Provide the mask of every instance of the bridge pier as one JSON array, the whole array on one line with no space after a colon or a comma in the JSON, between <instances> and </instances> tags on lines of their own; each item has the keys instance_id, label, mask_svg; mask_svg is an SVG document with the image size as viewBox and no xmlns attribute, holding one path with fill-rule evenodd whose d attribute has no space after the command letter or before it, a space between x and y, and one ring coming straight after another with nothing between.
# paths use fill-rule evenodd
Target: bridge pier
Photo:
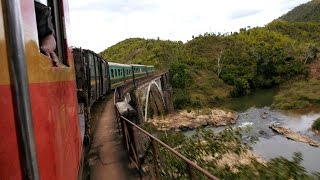
<instances>
[{"instance_id":1,"label":"bridge pier","mask_svg":"<svg viewBox=\"0 0 320 180\"><path fill-rule=\"evenodd\" d=\"M165 74L163 74L161 78L161 82L163 90L163 95L165 103L167 109L167 113L172 113L174 112L173 99L173 90L169 80L169 74L167 73Z\"/></svg>"},{"instance_id":2,"label":"bridge pier","mask_svg":"<svg viewBox=\"0 0 320 180\"><path fill-rule=\"evenodd\" d=\"M142 84L137 85L136 87L131 94L135 96L134 100L136 100L135 104L138 106L136 108L139 118L140 121L148 121L148 117L150 117L150 112L154 114L151 115L162 115L166 113L171 113L174 111L173 107L172 88L169 81L169 77L168 73L165 73L153 79L148 82L145 82Z\"/></svg>"}]
</instances>

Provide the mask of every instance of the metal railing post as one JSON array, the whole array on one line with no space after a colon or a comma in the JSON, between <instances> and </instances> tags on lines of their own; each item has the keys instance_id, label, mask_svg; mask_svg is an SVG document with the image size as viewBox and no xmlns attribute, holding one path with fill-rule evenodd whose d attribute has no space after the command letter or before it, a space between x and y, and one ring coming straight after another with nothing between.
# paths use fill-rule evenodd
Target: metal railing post
<instances>
[{"instance_id":1,"label":"metal railing post","mask_svg":"<svg viewBox=\"0 0 320 180\"><path fill-rule=\"evenodd\" d=\"M196 175L193 170L192 166L190 164L186 163L188 171L188 176L189 174L190 179L194 180L198 179Z\"/></svg>"},{"instance_id":2,"label":"metal railing post","mask_svg":"<svg viewBox=\"0 0 320 180\"><path fill-rule=\"evenodd\" d=\"M156 178L157 180L160 179L160 175L158 167L158 157L157 159L158 155L156 145L156 144L153 139L151 139L151 143L150 141L152 148L153 160L153 164L155 172Z\"/></svg>"}]
</instances>

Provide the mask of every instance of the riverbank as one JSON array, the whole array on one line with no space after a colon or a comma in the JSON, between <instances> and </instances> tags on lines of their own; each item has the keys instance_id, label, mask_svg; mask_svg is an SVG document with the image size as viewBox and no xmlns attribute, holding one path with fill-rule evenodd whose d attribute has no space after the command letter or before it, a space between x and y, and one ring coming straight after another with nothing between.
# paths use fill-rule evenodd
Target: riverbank
<instances>
[{"instance_id":1,"label":"riverbank","mask_svg":"<svg viewBox=\"0 0 320 180\"><path fill-rule=\"evenodd\" d=\"M294 82L282 87L279 93L275 96L275 100L272 106L278 109L288 110L295 109L303 109L313 107L320 107L320 80L309 80L307 81L302 81Z\"/></svg>"},{"instance_id":2,"label":"riverbank","mask_svg":"<svg viewBox=\"0 0 320 180\"><path fill-rule=\"evenodd\" d=\"M172 130L177 131L183 131L192 130L200 127L213 126L217 127L220 126L224 126L228 125L235 124L238 117L238 115L234 112L225 110L217 109L208 109L204 110L197 110L189 111L185 110L177 112L178 113L171 114L165 117L159 117L155 118L150 121L157 129L157 130L164 131Z\"/></svg>"}]
</instances>

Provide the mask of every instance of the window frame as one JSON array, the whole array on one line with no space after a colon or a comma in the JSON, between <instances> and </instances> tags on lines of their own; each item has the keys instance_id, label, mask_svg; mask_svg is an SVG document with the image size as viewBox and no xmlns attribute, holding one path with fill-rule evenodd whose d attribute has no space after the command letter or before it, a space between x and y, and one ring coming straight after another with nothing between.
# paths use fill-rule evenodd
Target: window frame
<instances>
[{"instance_id":1,"label":"window frame","mask_svg":"<svg viewBox=\"0 0 320 180\"><path fill-rule=\"evenodd\" d=\"M68 49L66 41L66 29L65 24L64 9L62 0L47 0L47 5L51 10L52 22L54 26L56 43L56 55L58 56L59 62L67 66L69 66L68 57L67 55Z\"/></svg>"}]
</instances>

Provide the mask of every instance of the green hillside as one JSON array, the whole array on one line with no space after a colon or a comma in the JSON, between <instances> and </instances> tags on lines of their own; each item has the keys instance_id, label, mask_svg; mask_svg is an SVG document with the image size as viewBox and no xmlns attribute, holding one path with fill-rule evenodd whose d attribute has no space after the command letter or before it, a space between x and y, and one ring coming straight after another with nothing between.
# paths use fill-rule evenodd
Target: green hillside
<instances>
[{"instance_id":1,"label":"green hillside","mask_svg":"<svg viewBox=\"0 0 320 180\"><path fill-rule=\"evenodd\" d=\"M182 49L183 45L182 42L165 41L155 40L152 39L148 40L141 38L131 38L123 41L107 49L100 53L104 57L110 61L122 63L127 63L144 64L148 65L149 64L157 66L155 67L168 68L167 64L169 63L171 59L178 59L179 53L182 53Z\"/></svg>"},{"instance_id":2,"label":"green hillside","mask_svg":"<svg viewBox=\"0 0 320 180\"><path fill-rule=\"evenodd\" d=\"M316 22L320 22L320 0L313 0L309 2L301 5L295 8L286 14L279 18L281 19L290 22L307 22L311 21Z\"/></svg>"},{"instance_id":3,"label":"green hillside","mask_svg":"<svg viewBox=\"0 0 320 180\"><path fill-rule=\"evenodd\" d=\"M253 89L264 88L271 88L282 84L292 80L302 80L308 78L310 68L308 65L316 61L319 50L320 34L320 24L316 22L296 22L292 23L281 20L277 20L272 22L265 27L248 29L243 28L238 32L227 34L217 34L207 33L200 35L185 43L179 42L137 38L133 38L125 40L107 49L100 53L102 56L110 61L124 63L147 64L155 65L157 69L168 69L170 73L172 84L174 88L175 102L176 108L211 106L229 97L241 96L250 93Z\"/></svg>"}]
</instances>

